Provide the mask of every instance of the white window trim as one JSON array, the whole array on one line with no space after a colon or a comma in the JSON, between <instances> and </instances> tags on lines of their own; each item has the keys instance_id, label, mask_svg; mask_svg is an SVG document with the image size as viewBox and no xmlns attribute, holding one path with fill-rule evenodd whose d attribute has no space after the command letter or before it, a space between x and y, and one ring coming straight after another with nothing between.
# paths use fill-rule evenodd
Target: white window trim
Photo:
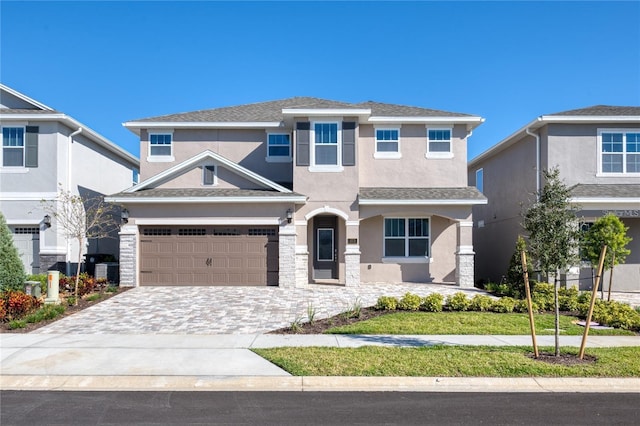
<instances>
[{"instance_id":1,"label":"white window trim","mask_svg":"<svg viewBox=\"0 0 640 426\"><path fill-rule=\"evenodd\" d=\"M322 120L316 121L311 121L310 126L310 165L308 169L311 172L324 172L335 173L344 171L344 167L342 165L342 122L340 118L328 117ZM337 165L316 165L315 160L315 124L337 124Z\"/></svg>"},{"instance_id":2,"label":"white window trim","mask_svg":"<svg viewBox=\"0 0 640 426\"><path fill-rule=\"evenodd\" d=\"M480 168L475 171L475 183L476 189L477 189L482 193L484 194L484 175L483 168ZM482 177L482 188L479 188L478 185L478 177L479 173Z\"/></svg>"},{"instance_id":3,"label":"white window trim","mask_svg":"<svg viewBox=\"0 0 640 426\"><path fill-rule=\"evenodd\" d=\"M202 171L200 185L203 187L213 187L218 185L218 177L217 175L218 169L217 165L210 163L206 164L202 164ZM205 184L204 181L205 175L205 171L206 167L212 167L214 168L213 179L213 183L210 185Z\"/></svg>"},{"instance_id":4,"label":"white window trim","mask_svg":"<svg viewBox=\"0 0 640 426\"><path fill-rule=\"evenodd\" d=\"M267 154L265 161L272 163L289 163L293 161L292 154L292 138L290 133L280 132L267 132L267 138L266 142ZM269 135L287 135L289 138L289 156L269 156Z\"/></svg>"},{"instance_id":5,"label":"white window trim","mask_svg":"<svg viewBox=\"0 0 640 426\"><path fill-rule=\"evenodd\" d=\"M433 263L432 254L432 233L431 229L432 221L430 216L383 216L382 227L382 250L383 256L381 260L384 263ZM408 219L428 219L429 228L428 249L430 256L408 256L408 243L409 239L408 230ZM385 219L404 219L405 221L405 246L405 250L406 256L385 256Z\"/></svg>"},{"instance_id":6,"label":"white window trim","mask_svg":"<svg viewBox=\"0 0 640 426\"><path fill-rule=\"evenodd\" d=\"M402 158L401 149L401 126L392 127L390 126L374 126L374 159L397 159ZM398 149L397 152L381 151L379 153L378 149L377 130L394 130L398 132L398 137L397 141L398 145ZM380 141L383 142L389 142L387 141Z\"/></svg>"},{"instance_id":7,"label":"white window trim","mask_svg":"<svg viewBox=\"0 0 640 426\"><path fill-rule=\"evenodd\" d=\"M147 162L171 162L175 161L173 146L174 148L174 139L173 130L164 130L160 131L148 131L148 151ZM171 144L169 145L171 150L171 155L151 155L151 135L171 135Z\"/></svg>"},{"instance_id":8,"label":"white window trim","mask_svg":"<svg viewBox=\"0 0 640 426\"><path fill-rule=\"evenodd\" d=\"M27 173L29 168L25 167L26 160L25 156L26 150L26 124L22 123L18 124L4 123L0 129L0 136L2 136L2 141L0 144L0 169L2 169L2 173ZM22 166L4 166L4 149L3 130L6 128L22 128L23 132L22 160L23 164Z\"/></svg>"},{"instance_id":9,"label":"white window trim","mask_svg":"<svg viewBox=\"0 0 640 426\"><path fill-rule=\"evenodd\" d=\"M453 149L453 127L434 127L426 126L426 151L425 158L432 159L450 159L454 158ZM450 133L450 137L449 141L450 145L450 149L449 152L430 152L429 135L429 130L448 130Z\"/></svg>"},{"instance_id":10,"label":"white window trim","mask_svg":"<svg viewBox=\"0 0 640 426\"><path fill-rule=\"evenodd\" d=\"M618 154L623 155L623 170L626 170L626 157L627 153L626 148L626 133L640 133L640 128L599 128L597 131L597 170L596 177L626 177L631 176L635 177L640 176L640 172L602 172L602 157L604 153L602 151L602 133L623 133L623 152Z\"/></svg>"}]
</instances>

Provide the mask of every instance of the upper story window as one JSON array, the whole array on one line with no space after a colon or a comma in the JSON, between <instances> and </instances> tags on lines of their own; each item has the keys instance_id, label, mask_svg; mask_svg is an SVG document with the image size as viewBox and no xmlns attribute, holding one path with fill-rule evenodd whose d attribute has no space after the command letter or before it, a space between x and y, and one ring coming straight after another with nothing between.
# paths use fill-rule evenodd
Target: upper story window
<instances>
[{"instance_id":1,"label":"upper story window","mask_svg":"<svg viewBox=\"0 0 640 426\"><path fill-rule=\"evenodd\" d=\"M452 158L453 156L451 136L452 130L449 128L427 128L427 149L426 158Z\"/></svg>"},{"instance_id":2,"label":"upper story window","mask_svg":"<svg viewBox=\"0 0 640 426\"><path fill-rule=\"evenodd\" d=\"M2 167L24 167L25 146L24 141L24 137L25 131L24 127L2 127L2 134L3 141L2 146Z\"/></svg>"},{"instance_id":3,"label":"upper story window","mask_svg":"<svg viewBox=\"0 0 640 426\"><path fill-rule=\"evenodd\" d=\"M476 187L480 192L484 192L483 171L482 167L476 171L475 175L476 179Z\"/></svg>"},{"instance_id":4,"label":"upper story window","mask_svg":"<svg viewBox=\"0 0 640 426\"><path fill-rule=\"evenodd\" d=\"M267 161L272 162L290 162L292 158L291 151L291 139L289 134L283 134L269 133L267 136Z\"/></svg>"},{"instance_id":5,"label":"upper story window","mask_svg":"<svg viewBox=\"0 0 640 426\"><path fill-rule=\"evenodd\" d=\"M640 173L640 129L621 130L615 129L602 129L598 131L599 135L600 167L601 174L615 174Z\"/></svg>"},{"instance_id":6,"label":"upper story window","mask_svg":"<svg viewBox=\"0 0 640 426\"><path fill-rule=\"evenodd\" d=\"M400 149L400 128L375 128L375 151L374 158L401 158Z\"/></svg>"},{"instance_id":7,"label":"upper story window","mask_svg":"<svg viewBox=\"0 0 640 426\"><path fill-rule=\"evenodd\" d=\"M203 175L202 184L205 186L212 186L217 184L216 177L216 170L215 165L207 165L203 166Z\"/></svg>"},{"instance_id":8,"label":"upper story window","mask_svg":"<svg viewBox=\"0 0 640 426\"><path fill-rule=\"evenodd\" d=\"M428 218L384 218L384 257L428 258L430 249L430 230Z\"/></svg>"},{"instance_id":9,"label":"upper story window","mask_svg":"<svg viewBox=\"0 0 640 426\"><path fill-rule=\"evenodd\" d=\"M339 138L339 123L314 123L314 164L321 166L339 166L339 146L338 142Z\"/></svg>"},{"instance_id":10,"label":"upper story window","mask_svg":"<svg viewBox=\"0 0 640 426\"><path fill-rule=\"evenodd\" d=\"M173 156L172 133L149 133L149 161L173 161Z\"/></svg>"}]
</instances>

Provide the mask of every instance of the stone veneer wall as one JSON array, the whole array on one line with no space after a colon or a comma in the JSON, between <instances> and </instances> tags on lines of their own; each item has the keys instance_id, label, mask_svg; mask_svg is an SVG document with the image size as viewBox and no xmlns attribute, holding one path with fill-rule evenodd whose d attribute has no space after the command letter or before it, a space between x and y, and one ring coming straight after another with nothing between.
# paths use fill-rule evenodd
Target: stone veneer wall
<instances>
[{"instance_id":1,"label":"stone veneer wall","mask_svg":"<svg viewBox=\"0 0 640 426\"><path fill-rule=\"evenodd\" d=\"M136 267L137 245L137 229L125 229L123 226L123 229L120 233L120 257L119 261L120 273L120 286L125 287L134 287L138 285L136 281Z\"/></svg>"},{"instance_id":2,"label":"stone veneer wall","mask_svg":"<svg viewBox=\"0 0 640 426\"><path fill-rule=\"evenodd\" d=\"M359 246L355 245L347 245L345 253L345 286L349 287L360 286L360 255Z\"/></svg>"},{"instance_id":3,"label":"stone veneer wall","mask_svg":"<svg viewBox=\"0 0 640 426\"><path fill-rule=\"evenodd\" d=\"M474 257L475 253L461 252L460 251L456 253L456 278L458 286L465 288L474 288Z\"/></svg>"},{"instance_id":4,"label":"stone veneer wall","mask_svg":"<svg viewBox=\"0 0 640 426\"><path fill-rule=\"evenodd\" d=\"M62 254L54 254L50 255L40 254L39 257L40 273L45 273L50 270L56 270L63 273L66 273L66 255Z\"/></svg>"},{"instance_id":5,"label":"stone veneer wall","mask_svg":"<svg viewBox=\"0 0 640 426\"><path fill-rule=\"evenodd\" d=\"M295 283L296 287L306 287L309 283L308 249L306 245L297 245L295 251Z\"/></svg>"},{"instance_id":6,"label":"stone veneer wall","mask_svg":"<svg viewBox=\"0 0 640 426\"><path fill-rule=\"evenodd\" d=\"M296 245L295 247L296 237L295 228L281 225L279 233L279 287L284 288L293 288L296 284L296 276L295 257Z\"/></svg>"}]
</instances>

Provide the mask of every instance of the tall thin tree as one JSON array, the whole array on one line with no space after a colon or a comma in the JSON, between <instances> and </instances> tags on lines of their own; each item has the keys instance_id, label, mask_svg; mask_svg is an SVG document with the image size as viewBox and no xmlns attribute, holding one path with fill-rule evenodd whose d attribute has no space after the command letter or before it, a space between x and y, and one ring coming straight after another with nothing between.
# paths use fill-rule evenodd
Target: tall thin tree
<instances>
[{"instance_id":1,"label":"tall thin tree","mask_svg":"<svg viewBox=\"0 0 640 426\"><path fill-rule=\"evenodd\" d=\"M116 211L115 206L105 202L102 196L81 196L60 188L56 200L42 200L43 210L49 213L53 218L57 226L58 231L64 234L66 238L75 240L78 245L78 259L75 283L74 286L75 302L76 306L78 302L78 286L84 248L89 239L110 237L117 228Z\"/></svg>"},{"instance_id":2,"label":"tall thin tree","mask_svg":"<svg viewBox=\"0 0 640 426\"><path fill-rule=\"evenodd\" d=\"M555 355L559 357L559 328L558 277L561 272L566 271L579 260L579 240L580 234L576 214L580 207L570 204L571 188L566 186L560 178L560 172L556 167L548 171L543 171L545 185L537 194L537 200L525 211L523 225L529 236L529 252L535 260L540 270L548 277L554 277L555 337Z\"/></svg>"}]
</instances>

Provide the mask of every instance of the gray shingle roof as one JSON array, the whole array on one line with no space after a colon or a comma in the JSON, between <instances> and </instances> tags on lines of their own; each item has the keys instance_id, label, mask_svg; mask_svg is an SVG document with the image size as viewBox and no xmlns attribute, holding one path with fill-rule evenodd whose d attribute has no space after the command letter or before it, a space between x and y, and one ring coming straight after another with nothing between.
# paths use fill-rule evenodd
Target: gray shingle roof
<instances>
[{"instance_id":1,"label":"gray shingle roof","mask_svg":"<svg viewBox=\"0 0 640 426\"><path fill-rule=\"evenodd\" d=\"M547 115L558 116L640 116L640 106L619 106L598 105L579 109L570 110Z\"/></svg>"},{"instance_id":2,"label":"gray shingle roof","mask_svg":"<svg viewBox=\"0 0 640 426\"><path fill-rule=\"evenodd\" d=\"M578 184L573 188L571 192L574 197L583 198L638 198L638 202L640 205L640 184Z\"/></svg>"},{"instance_id":3,"label":"gray shingle roof","mask_svg":"<svg viewBox=\"0 0 640 426\"><path fill-rule=\"evenodd\" d=\"M371 108L373 116L404 116L471 117L473 115L399 105L379 103L370 101L361 103L351 103L308 97L294 97L286 99L242 105L180 113L133 120L137 122L277 122L283 120L282 109L328 109L332 108L347 109L356 109Z\"/></svg>"},{"instance_id":4,"label":"gray shingle roof","mask_svg":"<svg viewBox=\"0 0 640 426\"><path fill-rule=\"evenodd\" d=\"M486 197L474 187L444 188L374 188L364 187L359 190L360 200L431 200L486 200Z\"/></svg>"},{"instance_id":5,"label":"gray shingle roof","mask_svg":"<svg viewBox=\"0 0 640 426\"><path fill-rule=\"evenodd\" d=\"M140 198L187 198L194 197L198 198L207 197L217 198L232 197L300 197L300 194L292 193L285 193L273 190L246 189L228 188L154 188L152 189L145 189L130 193L122 192L112 195L112 197L137 199Z\"/></svg>"}]
</instances>

